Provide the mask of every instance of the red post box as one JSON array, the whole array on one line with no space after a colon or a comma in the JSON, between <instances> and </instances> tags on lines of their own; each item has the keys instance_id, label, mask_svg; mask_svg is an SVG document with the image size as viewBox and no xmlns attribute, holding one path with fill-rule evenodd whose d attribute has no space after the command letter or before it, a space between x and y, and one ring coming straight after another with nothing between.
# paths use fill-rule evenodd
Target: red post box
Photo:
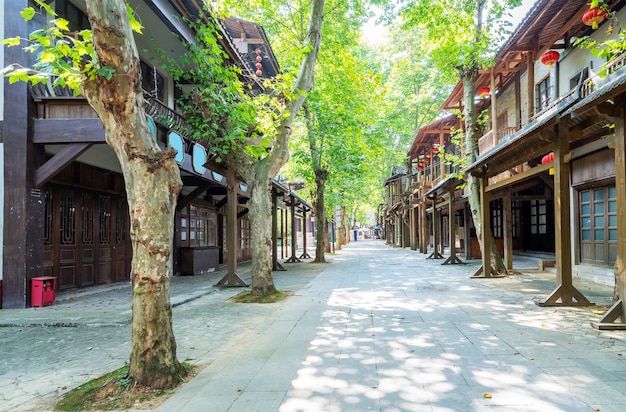
<instances>
[{"instance_id":1,"label":"red post box","mask_svg":"<svg viewBox=\"0 0 626 412\"><path fill-rule=\"evenodd\" d=\"M55 283L56 277L51 277L46 276L44 277L37 277L31 279L31 307L41 307L45 305L53 304L55 299Z\"/></svg>"}]
</instances>

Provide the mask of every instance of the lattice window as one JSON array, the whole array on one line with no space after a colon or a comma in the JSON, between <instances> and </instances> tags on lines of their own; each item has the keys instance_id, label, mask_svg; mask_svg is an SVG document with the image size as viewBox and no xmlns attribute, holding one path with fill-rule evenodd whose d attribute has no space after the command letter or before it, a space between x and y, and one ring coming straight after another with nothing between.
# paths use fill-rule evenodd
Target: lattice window
<instances>
[{"instance_id":1,"label":"lattice window","mask_svg":"<svg viewBox=\"0 0 626 412\"><path fill-rule=\"evenodd\" d=\"M100 195L99 198L100 207L99 220L100 225L99 230L100 243L106 244L111 242L111 196Z\"/></svg>"},{"instance_id":2,"label":"lattice window","mask_svg":"<svg viewBox=\"0 0 626 412\"><path fill-rule=\"evenodd\" d=\"M65 190L61 192L60 207L60 225L61 223L60 232L60 245L75 245L75 228L76 224L75 220L76 216L75 201L75 195L73 191Z\"/></svg>"},{"instance_id":3,"label":"lattice window","mask_svg":"<svg viewBox=\"0 0 626 412\"><path fill-rule=\"evenodd\" d=\"M117 199L116 228L115 234L116 238L116 243L126 243L127 230L126 215L125 211L126 209L126 204L123 198L119 197Z\"/></svg>"},{"instance_id":4,"label":"lattice window","mask_svg":"<svg viewBox=\"0 0 626 412\"><path fill-rule=\"evenodd\" d=\"M94 242L94 197L91 195L86 193L82 195L82 208L81 212L82 218L82 245L92 245Z\"/></svg>"}]
</instances>

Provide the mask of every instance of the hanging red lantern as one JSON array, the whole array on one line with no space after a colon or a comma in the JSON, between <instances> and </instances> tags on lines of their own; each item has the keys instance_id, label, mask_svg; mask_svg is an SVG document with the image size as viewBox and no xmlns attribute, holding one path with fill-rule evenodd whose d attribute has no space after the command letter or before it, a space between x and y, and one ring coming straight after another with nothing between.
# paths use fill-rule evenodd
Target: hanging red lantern
<instances>
[{"instance_id":1,"label":"hanging red lantern","mask_svg":"<svg viewBox=\"0 0 626 412\"><path fill-rule=\"evenodd\" d=\"M585 25L590 26L595 30L597 29L599 25L605 20L607 15L607 11L599 7L593 7L588 10L583 16L582 21Z\"/></svg>"},{"instance_id":2,"label":"hanging red lantern","mask_svg":"<svg viewBox=\"0 0 626 412\"><path fill-rule=\"evenodd\" d=\"M255 50L255 52L258 56L259 55L263 52L258 48Z\"/></svg>"},{"instance_id":3,"label":"hanging red lantern","mask_svg":"<svg viewBox=\"0 0 626 412\"><path fill-rule=\"evenodd\" d=\"M257 69L261 69L262 68L262 64L257 62L255 65L255 66Z\"/></svg>"},{"instance_id":4,"label":"hanging red lantern","mask_svg":"<svg viewBox=\"0 0 626 412\"><path fill-rule=\"evenodd\" d=\"M257 56L256 59L257 62L261 62L262 61L262 57L261 56Z\"/></svg>"},{"instance_id":5,"label":"hanging red lantern","mask_svg":"<svg viewBox=\"0 0 626 412\"><path fill-rule=\"evenodd\" d=\"M262 75L263 74L261 70L257 70L256 72L256 76L261 77Z\"/></svg>"},{"instance_id":6,"label":"hanging red lantern","mask_svg":"<svg viewBox=\"0 0 626 412\"><path fill-rule=\"evenodd\" d=\"M541 163L544 164L554 161L554 155L553 151L542 157ZM552 175L554 175L554 168L550 168L549 170L549 174Z\"/></svg>"},{"instance_id":7,"label":"hanging red lantern","mask_svg":"<svg viewBox=\"0 0 626 412\"><path fill-rule=\"evenodd\" d=\"M479 94L483 99L490 94L490 88L488 87L483 87L479 89Z\"/></svg>"},{"instance_id":8,"label":"hanging red lantern","mask_svg":"<svg viewBox=\"0 0 626 412\"><path fill-rule=\"evenodd\" d=\"M554 64L560 59L560 55L557 51L549 50L543 54L541 58L541 62L546 65L551 69Z\"/></svg>"}]
</instances>

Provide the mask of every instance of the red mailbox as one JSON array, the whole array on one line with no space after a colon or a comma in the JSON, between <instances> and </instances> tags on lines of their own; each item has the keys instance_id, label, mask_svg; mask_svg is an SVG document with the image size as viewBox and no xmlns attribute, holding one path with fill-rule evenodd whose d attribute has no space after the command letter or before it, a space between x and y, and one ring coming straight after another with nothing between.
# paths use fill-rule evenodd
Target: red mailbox
<instances>
[{"instance_id":1,"label":"red mailbox","mask_svg":"<svg viewBox=\"0 0 626 412\"><path fill-rule=\"evenodd\" d=\"M55 299L55 277L36 277L31 279L31 307L41 307L45 305L53 304Z\"/></svg>"}]
</instances>

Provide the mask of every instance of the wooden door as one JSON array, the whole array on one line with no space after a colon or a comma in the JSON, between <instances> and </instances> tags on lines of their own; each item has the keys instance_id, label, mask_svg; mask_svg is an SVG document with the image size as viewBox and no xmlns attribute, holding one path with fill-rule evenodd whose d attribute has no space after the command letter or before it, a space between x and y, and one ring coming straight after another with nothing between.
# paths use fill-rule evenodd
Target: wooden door
<instances>
[{"instance_id":1,"label":"wooden door","mask_svg":"<svg viewBox=\"0 0 626 412\"><path fill-rule=\"evenodd\" d=\"M112 199L110 195L99 195L98 226L98 238L97 257L98 261L97 268L97 283L101 284L110 283L114 280L113 271L114 244L112 237L113 233L112 226L112 214L113 210L112 205Z\"/></svg>"},{"instance_id":2,"label":"wooden door","mask_svg":"<svg viewBox=\"0 0 626 412\"><path fill-rule=\"evenodd\" d=\"M617 254L617 211L616 190L615 185L579 191L579 198L580 256L581 262L610 266L614 264Z\"/></svg>"}]
</instances>

